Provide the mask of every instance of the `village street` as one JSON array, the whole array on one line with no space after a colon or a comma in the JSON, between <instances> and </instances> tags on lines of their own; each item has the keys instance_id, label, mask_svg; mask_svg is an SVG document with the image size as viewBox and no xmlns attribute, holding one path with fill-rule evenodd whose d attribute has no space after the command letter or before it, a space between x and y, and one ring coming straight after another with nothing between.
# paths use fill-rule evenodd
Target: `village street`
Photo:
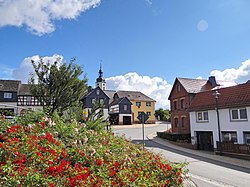
<instances>
[{"instance_id":1,"label":"village street","mask_svg":"<svg viewBox=\"0 0 250 187\"><path fill-rule=\"evenodd\" d=\"M189 153L183 151L182 152L183 148L177 149L169 144L165 144L164 141L161 141L153 135L157 131L163 131L169 128L170 124L156 124L152 125L145 125L145 147L155 152L160 154L169 160L173 162L183 162L185 161L189 163L187 168L189 169L189 173L193 182L198 186L206 187L221 186L219 187L226 186L245 187L249 186L250 176L250 162L221 156L214 155L213 153L206 152L192 151L191 149ZM142 125L134 125L130 126L114 126L114 131L116 135L123 135L134 143L142 143Z\"/></svg>"}]
</instances>

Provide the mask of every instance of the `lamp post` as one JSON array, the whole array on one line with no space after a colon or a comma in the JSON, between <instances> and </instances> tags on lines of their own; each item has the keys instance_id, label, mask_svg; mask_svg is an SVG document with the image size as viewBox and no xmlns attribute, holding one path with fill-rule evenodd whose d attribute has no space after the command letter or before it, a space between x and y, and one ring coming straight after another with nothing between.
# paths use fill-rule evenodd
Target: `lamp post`
<instances>
[{"instance_id":1,"label":"lamp post","mask_svg":"<svg viewBox=\"0 0 250 187\"><path fill-rule=\"evenodd\" d=\"M218 92L218 91L217 89L213 95L215 95L216 102L216 106L217 120L218 130L219 144L219 154L222 155L222 150L221 141L221 137L220 122L219 116L218 103L218 99L221 94Z\"/></svg>"}]
</instances>

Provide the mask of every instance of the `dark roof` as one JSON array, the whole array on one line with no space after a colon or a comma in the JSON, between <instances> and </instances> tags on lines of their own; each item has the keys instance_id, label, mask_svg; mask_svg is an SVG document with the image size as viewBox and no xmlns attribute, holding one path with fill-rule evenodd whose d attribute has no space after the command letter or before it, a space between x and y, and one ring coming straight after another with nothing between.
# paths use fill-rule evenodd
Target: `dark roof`
<instances>
[{"instance_id":1,"label":"dark roof","mask_svg":"<svg viewBox=\"0 0 250 187\"><path fill-rule=\"evenodd\" d=\"M127 97L121 97L123 98L119 98L115 100L113 100L110 104L111 106L116 105L120 103L125 99L131 103L129 104L132 104Z\"/></svg>"},{"instance_id":2,"label":"dark roof","mask_svg":"<svg viewBox=\"0 0 250 187\"><path fill-rule=\"evenodd\" d=\"M14 92L18 92L19 85L21 82L22 81L12 80L0 80L0 91L7 91Z\"/></svg>"},{"instance_id":3,"label":"dark roof","mask_svg":"<svg viewBox=\"0 0 250 187\"><path fill-rule=\"evenodd\" d=\"M147 96L141 92L137 91L117 91L117 93L119 97L119 98L126 97L131 101L149 101L156 102L155 100Z\"/></svg>"},{"instance_id":4,"label":"dark roof","mask_svg":"<svg viewBox=\"0 0 250 187\"><path fill-rule=\"evenodd\" d=\"M111 90L104 90L104 92L109 98L110 99L109 102L110 104L113 100L113 97L116 92L117 91Z\"/></svg>"},{"instance_id":5,"label":"dark roof","mask_svg":"<svg viewBox=\"0 0 250 187\"><path fill-rule=\"evenodd\" d=\"M83 99L88 97L88 96L98 89L102 92L104 93L104 95L108 97L104 91L99 87L97 87L92 90L88 92L84 95L82 96L80 100L84 100Z\"/></svg>"},{"instance_id":6,"label":"dark roof","mask_svg":"<svg viewBox=\"0 0 250 187\"><path fill-rule=\"evenodd\" d=\"M250 106L250 84L248 83L243 83L245 84L241 84L234 86L218 89L217 89L220 94L218 98L218 108L224 108L243 107ZM215 90L211 90L209 91L208 91L197 93L190 105L189 110L190 111L207 110L211 110L215 109L216 105L215 94L214 96Z\"/></svg>"},{"instance_id":7,"label":"dark roof","mask_svg":"<svg viewBox=\"0 0 250 187\"><path fill-rule=\"evenodd\" d=\"M32 95L29 88L29 84L20 84L18 95Z\"/></svg>"}]
</instances>

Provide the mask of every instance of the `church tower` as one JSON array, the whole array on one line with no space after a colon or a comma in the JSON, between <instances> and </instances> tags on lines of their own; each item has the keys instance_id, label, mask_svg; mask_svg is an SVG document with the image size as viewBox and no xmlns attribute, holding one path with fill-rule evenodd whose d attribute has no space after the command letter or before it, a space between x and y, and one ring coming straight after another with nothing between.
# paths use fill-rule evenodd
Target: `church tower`
<instances>
[{"instance_id":1,"label":"church tower","mask_svg":"<svg viewBox=\"0 0 250 187\"><path fill-rule=\"evenodd\" d=\"M101 66L100 64L99 76L96 80L96 87L100 87L102 90L106 90L106 83L104 78L103 77L103 73L101 67Z\"/></svg>"}]
</instances>

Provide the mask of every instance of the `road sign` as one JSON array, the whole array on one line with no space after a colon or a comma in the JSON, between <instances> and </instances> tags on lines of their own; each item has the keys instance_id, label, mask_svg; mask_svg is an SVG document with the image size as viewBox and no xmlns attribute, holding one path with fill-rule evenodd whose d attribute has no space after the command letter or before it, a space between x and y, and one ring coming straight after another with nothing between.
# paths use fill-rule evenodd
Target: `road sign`
<instances>
[{"instance_id":1,"label":"road sign","mask_svg":"<svg viewBox=\"0 0 250 187\"><path fill-rule=\"evenodd\" d=\"M139 119L139 121L143 124L147 121L149 117L145 112L141 112L138 116L137 119Z\"/></svg>"}]
</instances>

